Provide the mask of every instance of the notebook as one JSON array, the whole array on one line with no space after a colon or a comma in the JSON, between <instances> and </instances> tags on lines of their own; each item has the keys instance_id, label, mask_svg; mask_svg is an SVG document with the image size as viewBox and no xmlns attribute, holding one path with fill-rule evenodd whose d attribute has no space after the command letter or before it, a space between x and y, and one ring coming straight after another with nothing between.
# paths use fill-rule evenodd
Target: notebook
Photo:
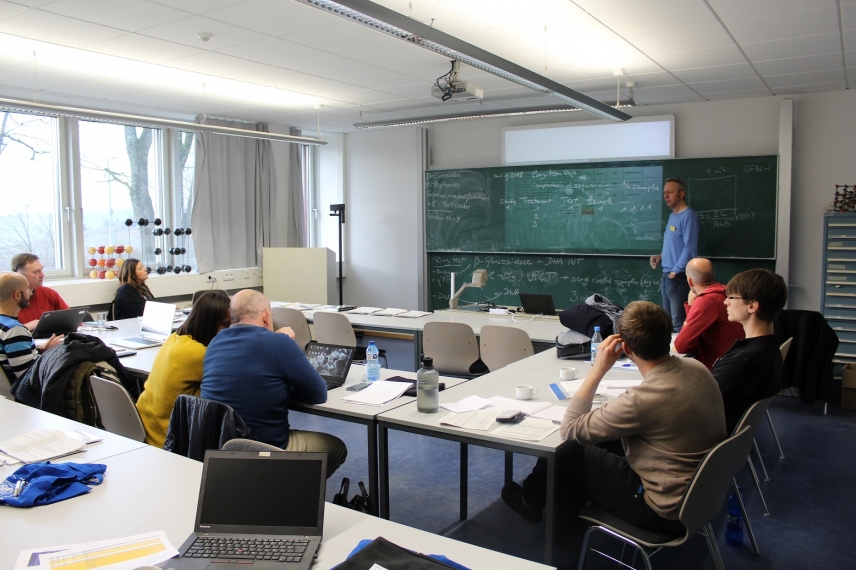
<instances>
[{"instance_id":1,"label":"notebook","mask_svg":"<svg viewBox=\"0 0 856 570\"><path fill-rule=\"evenodd\" d=\"M244 570L306 570L312 564L322 538L326 476L327 455L322 453L225 451L208 450L205 455L194 531L179 549L179 557L160 564L164 568L173 568L177 570L221 570L237 568Z\"/></svg>"},{"instance_id":2,"label":"notebook","mask_svg":"<svg viewBox=\"0 0 856 570\"><path fill-rule=\"evenodd\" d=\"M136 337L114 340L110 340L110 344L133 349L141 349L159 346L165 341L172 332L174 318L176 307L172 304L147 301L145 305L144 312L140 325L140 332Z\"/></svg>"},{"instance_id":3,"label":"notebook","mask_svg":"<svg viewBox=\"0 0 856 570\"><path fill-rule=\"evenodd\" d=\"M61 335L76 331L78 327L83 321L87 314L88 307L81 307L72 309L52 311L48 311L42 314L32 334L34 339L42 339L51 337L52 334Z\"/></svg>"},{"instance_id":4,"label":"notebook","mask_svg":"<svg viewBox=\"0 0 856 570\"><path fill-rule=\"evenodd\" d=\"M543 315L556 315L555 309L552 296L548 294L535 294L519 293L519 295L524 312L528 314Z\"/></svg>"},{"instance_id":5,"label":"notebook","mask_svg":"<svg viewBox=\"0 0 856 570\"><path fill-rule=\"evenodd\" d=\"M356 351L355 347L351 347L318 343L309 343L305 352L309 361L326 383L328 390L342 386L345 382Z\"/></svg>"}]
</instances>

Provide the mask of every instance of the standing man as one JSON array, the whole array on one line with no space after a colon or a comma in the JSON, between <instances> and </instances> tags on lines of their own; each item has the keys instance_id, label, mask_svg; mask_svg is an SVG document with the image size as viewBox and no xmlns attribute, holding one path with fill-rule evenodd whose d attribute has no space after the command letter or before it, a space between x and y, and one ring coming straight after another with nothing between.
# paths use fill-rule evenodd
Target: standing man
<instances>
[{"instance_id":1,"label":"standing man","mask_svg":"<svg viewBox=\"0 0 856 570\"><path fill-rule=\"evenodd\" d=\"M21 310L17 319L30 331L34 330L42 314L47 311L64 310L70 308L56 291L43 285L44 277L43 265L41 264L37 255L29 253L22 253L14 256L11 261L11 270L25 276L32 294L29 301L29 307Z\"/></svg>"},{"instance_id":2,"label":"standing man","mask_svg":"<svg viewBox=\"0 0 856 570\"><path fill-rule=\"evenodd\" d=\"M686 264L697 255L698 247L699 225L697 214L686 203L686 186L683 180L676 178L667 178L664 185L664 199L667 206L672 210L665 230L662 254L651 256L650 261L652 269L656 269L661 260L663 273L661 288L663 307L671 317L674 332L680 332L686 316L684 306L690 290L686 275Z\"/></svg>"},{"instance_id":3,"label":"standing man","mask_svg":"<svg viewBox=\"0 0 856 570\"><path fill-rule=\"evenodd\" d=\"M734 342L744 338L743 326L739 323L730 321L726 309L726 289L723 284L716 282L714 267L707 258L694 258L687 264L686 273L690 291L686 307L686 320L681 331L674 340L675 349L680 353L691 354L710 370L718 358L725 354Z\"/></svg>"}]
</instances>

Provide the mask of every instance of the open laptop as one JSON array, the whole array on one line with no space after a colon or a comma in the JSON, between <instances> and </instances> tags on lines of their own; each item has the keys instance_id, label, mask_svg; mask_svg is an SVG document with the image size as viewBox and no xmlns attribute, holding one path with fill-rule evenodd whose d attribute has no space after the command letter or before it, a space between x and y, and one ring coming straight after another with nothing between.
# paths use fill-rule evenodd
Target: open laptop
<instances>
[{"instance_id":1,"label":"open laptop","mask_svg":"<svg viewBox=\"0 0 856 570\"><path fill-rule=\"evenodd\" d=\"M552 296L548 294L538 294L518 293L524 312L528 314L541 315L556 315L555 309Z\"/></svg>"},{"instance_id":2,"label":"open laptop","mask_svg":"<svg viewBox=\"0 0 856 570\"><path fill-rule=\"evenodd\" d=\"M159 564L164 568L180 570L307 570L312 563L322 539L326 482L327 454L322 453L225 451L208 450L205 456L194 528L194 532L179 549L179 557Z\"/></svg>"},{"instance_id":3,"label":"open laptop","mask_svg":"<svg viewBox=\"0 0 856 570\"><path fill-rule=\"evenodd\" d=\"M88 313L88 307L44 312L40 318L32 334L34 339L46 339L51 337L51 335L63 335L76 331Z\"/></svg>"},{"instance_id":4,"label":"open laptop","mask_svg":"<svg viewBox=\"0 0 856 570\"><path fill-rule=\"evenodd\" d=\"M318 343L309 343L305 351L308 360L326 382L328 390L342 386L345 382L356 351L356 347L351 347Z\"/></svg>"},{"instance_id":5,"label":"open laptop","mask_svg":"<svg viewBox=\"0 0 856 570\"><path fill-rule=\"evenodd\" d=\"M108 341L114 345L134 349L141 349L159 346L164 342L172 332L175 313L175 305L150 301L146 301L144 312L140 325L140 333L135 337Z\"/></svg>"}]
</instances>

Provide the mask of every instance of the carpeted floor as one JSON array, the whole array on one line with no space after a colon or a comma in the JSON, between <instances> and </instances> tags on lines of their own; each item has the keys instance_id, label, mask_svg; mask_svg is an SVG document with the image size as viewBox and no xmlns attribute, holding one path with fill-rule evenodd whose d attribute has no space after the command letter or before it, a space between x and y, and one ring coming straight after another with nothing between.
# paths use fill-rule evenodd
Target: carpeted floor
<instances>
[{"instance_id":1,"label":"carpeted floor","mask_svg":"<svg viewBox=\"0 0 856 570\"><path fill-rule=\"evenodd\" d=\"M762 554L754 555L746 536L743 545L735 548L724 543L725 511L713 522L725 566L730 569L836 569L856 566L856 541L852 541L856 494L856 413L830 405L827 417L822 414L822 405L809 406L794 398L777 397L770 408L787 459L780 459L768 425L761 428L757 439L771 479L761 485L771 515L766 517L748 468L738 476ZM544 524L530 525L503 504L499 496L503 483L504 454L499 451L471 446L469 452L469 518L459 521L459 444L401 432L390 432L390 492L391 520L452 538L534 561L543 561ZM294 428L324 431L335 434L348 444L349 459L328 482L328 501L338 490L342 477L351 478L353 495L358 480L367 481L366 435L363 426L295 412L290 413L290 420ZM653 557L654 568L661 570L712 569L704 538L699 535L678 548L664 549ZM412 369L412 342L377 337L377 344L387 350L390 369ZM520 482L534 465L534 459L517 455L515 459L515 479ZM575 553L568 552L559 539L557 565L575 567ZM598 548L619 555L621 548L613 542L598 539ZM590 557L586 568L618 568L615 564ZM638 559L635 568L643 568Z\"/></svg>"}]
</instances>

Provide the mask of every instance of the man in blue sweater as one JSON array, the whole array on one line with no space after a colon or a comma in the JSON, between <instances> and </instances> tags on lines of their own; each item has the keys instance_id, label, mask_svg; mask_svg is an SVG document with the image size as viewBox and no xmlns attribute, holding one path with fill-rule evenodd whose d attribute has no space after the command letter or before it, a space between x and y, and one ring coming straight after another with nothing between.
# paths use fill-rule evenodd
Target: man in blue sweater
<instances>
[{"instance_id":1,"label":"man in blue sweater","mask_svg":"<svg viewBox=\"0 0 856 570\"><path fill-rule=\"evenodd\" d=\"M219 332L209 344L204 358L201 397L214 400L231 406L261 441L288 451L305 452L326 452L328 456L328 478L347 458L347 447L341 440L329 434L288 429L288 404L291 399L310 404L324 403L327 398L326 384L291 337L287 327L273 333L272 307L264 294L251 290L242 290L233 297L230 307L232 326Z\"/></svg>"},{"instance_id":2,"label":"man in blue sweater","mask_svg":"<svg viewBox=\"0 0 856 570\"><path fill-rule=\"evenodd\" d=\"M687 301L690 289L686 274L687 263L698 255L699 220L697 215L686 203L686 186L683 180L676 178L668 178L664 185L664 201L671 211L664 234L664 241L661 255L650 256L651 269L655 269L662 260L662 278L661 291L664 309L671 316L674 332L680 332L686 317L684 305Z\"/></svg>"}]
</instances>

